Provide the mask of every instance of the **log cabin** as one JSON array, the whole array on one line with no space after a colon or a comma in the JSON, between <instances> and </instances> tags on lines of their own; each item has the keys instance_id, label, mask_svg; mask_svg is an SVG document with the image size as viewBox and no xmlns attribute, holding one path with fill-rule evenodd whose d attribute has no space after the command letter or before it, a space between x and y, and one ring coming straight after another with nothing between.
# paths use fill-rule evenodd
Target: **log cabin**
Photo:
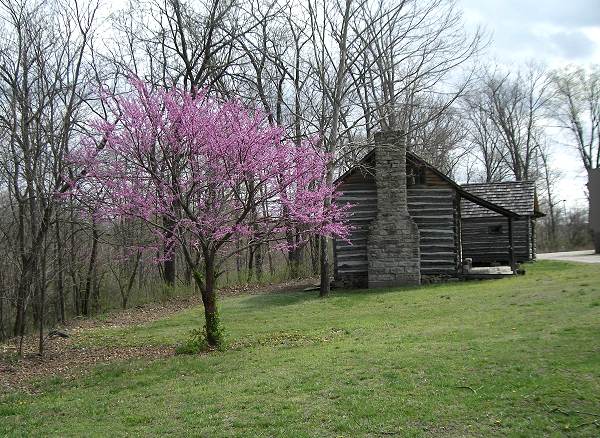
<instances>
[{"instance_id":1,"label":"log cabin","mask_svg":"<svg viewBox=\"0 0 600 438\"><path fill-rule=\"evenodd\" d=\"M334 239L334 273L336 287L387 287L416 284L460 276L462 264L461 200L465 199L507 219L511 223L519 218L518 214L470 193L440 171L416 155L406 150L404 134L397 131L375 133L375 147L358 163L337 179L340 195L334 202L352 204L349 221L352 229L348 240ZM512 248L507 248L508 258L513 258Z\"/></svg>"},{"instance_id":2,"label":"log cabin","mask_svg":"<svg viewBox=\"0 0 600 438\"><path fill-rule=\"evenodd\" d=\"M509 182L463 184L462 188L477 196L520 215L520 219L513 223L513 234L515 261L519 263L536 260L535 220L545 215L539 209L535 185L534 181L511 181ZM506 218L492 211L465 199L462 203L462 223L463 257L472 259L473 266L507 265L511 262L508 257L509 235L509 224Z\"/></svg>"}]
</instances>

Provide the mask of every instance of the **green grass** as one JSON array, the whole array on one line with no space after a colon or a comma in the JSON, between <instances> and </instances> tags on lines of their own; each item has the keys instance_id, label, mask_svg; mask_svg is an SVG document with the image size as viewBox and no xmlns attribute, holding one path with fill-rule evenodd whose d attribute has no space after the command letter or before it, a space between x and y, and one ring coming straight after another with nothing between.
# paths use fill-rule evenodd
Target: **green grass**
<instances>
[{"instance_id":1,"label":"green grass","mask_svg":"<svg viewBox=\"0 0 600 438\"><path fill-rule=\"evenodd\" d=\"M87 376L73 380L51 379L38 384L41 394L12 393L0 397L0 436L112 436L129 434L133 436L391 436L599 436L600 417L574 412L600 413L600 266L541 262L527 268L527 276L493 281L445 284L411 289L336 292L328 299L318 299L313 292L247 296L223 300L221 310L231 349L202 356L177 356L150 362L139 360L96 367ZM185 339L189 331L202 323L199 308L142 326L91 330L77 341L82 348L94 345L172 345Z\"/></svg>"}]
</instances>

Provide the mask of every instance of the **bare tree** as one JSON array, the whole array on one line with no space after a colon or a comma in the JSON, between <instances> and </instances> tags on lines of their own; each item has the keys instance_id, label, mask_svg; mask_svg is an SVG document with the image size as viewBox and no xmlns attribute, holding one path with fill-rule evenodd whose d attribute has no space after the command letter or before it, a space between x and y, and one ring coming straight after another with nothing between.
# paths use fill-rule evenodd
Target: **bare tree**
<instances>
[{"instance_id":1,"label":"bare tree","mask_svg":"<svg viewBox=\"0 0 600 438\"><path fill-rule=\"evenodd\" d=\"M451 75L456 76L457 69L477 54L481 46L482 34L478 29L471 36L463 30L461 13L452 0L435 0L419 1L405 0L400 2L390 3L381 1L364 8L354 25L364 47L363 59L354 69L354 78L360 84L356 87L368 124L369 133L374 126L384 130L402 129L408 136L408 147L412 146L413 130L433 121L446 111L463 92L469 82L470 74L456 84L452 84Z\"/></svg>"},{"instance_id":2,"label":"bare tree","mask_svg":"<svg viewBox=\"0 0 600 438\"><path fill-rule=\"evenodd\" d=\"M530 64L523 71L519 71L515 74L487 69L482 92L482 103L479 107L486 111L489 119L493 124L499 136L503 160L517 181L535 179L533 167L537 142L536 135L539 131L544 113L550 98L549 83L546 73L541 67Z\"/></svg>"},{"instance_id":3,"label":"bare tree","mask_svg":"<svg viewBox=\"0 0 600 438\"><path fill-rule=\"evenodd\" d=\"M10 231L4 234L15 236L12 248L19 255L14 258L18 274L14 281L15 315L13 333L22 337L25 331L27 308L33 297L33 317L39 328L39 352L43 355L43 334L47 296L50 233L61 201L55 194L64 183L65 159L70 144L77 136L77 126L81 116L82 102L87 98L85 56L92 39L97 3L60 2L50 5L45 2L5 1L0 3L4 26L4 38L0 48L0 129L2 133L2 148L6 153L2 165L8 180L8 209L11 213Z\"/></svg>"},{"instance_id":4,"label":"bare tree","mask_svg":"<svg viewBox=\"0 0 600 438\"><path fill-rule=\"evenodd\" d=\"M556 247L558 238L558 215L557 206L565 200L558 200L556 194L557 185L561 176L561 172L553 167L550 161L551 155L551 148L547 141L538 145L536 149L536 153L540 170L537 172L540 176L540 184L537 185L542 188L541 192L548 211L548 219L550 223L549 243L551 247Z\"/></svg>"},{"instance_id":5,"label":"bare tree","mask_svg":"<svg viewBox=\"0 0 600 438\"><path fill-rule=\"evenodd\" d=\"M478 93L466 95L464 100L463 115L466 122L467 135L466 140L471 147L469 149L471 154L483 169L483 174L481 178L484 182L497 182L506 179L509 171L505 163L504 149L501 144L501 137L495 125L488 115L492 110L485 105L490 103L480 98Z\"/></svg>"},{"instance_id":6,"label":"bare tree","mask_svg":"<svg viewBox=\"0 0 600 438\"><path fill-rule=\"evenodd\" d=\"M448 175L453 174L458 164L468 151L461 147L467 134L461 112L457 108L451 107L445 108L446 102L431 96L423 96L414 100L418 103L413 110L413 120L418 121L411 129L411 150L441 171Z\"/></svg>"},{"instance_id":7,"label":"bare tree","mask_svg":"<svg viewBox=\"0 0 600 438\"><path fill-rule=\"evenodd\" d=\"M555 91L555 96L553 102L552 113L555 119L559 122L559 126L564 129L570 134L573 144L577 149L581 158L583 166L587 170L600 167L600 68L596 65L589 70L571 67L554 72L552 79Z\"/></svg>"},{"instance_id":8,"label":"bare tree","mask_svg":"<svg viewBox=\"0 0 600 438\"><path fill-rule=\"evenodd\" d=\"M555 91L555 96L553 108L553 115L562 129L569 133L573 146L577 149L584 167L589 174L590 170L600 168L600 67L596 65L589 69L569 67L554 73L553 78L553 83ZM593 239L596 252L600 254L600 236L597 232Z\"/></svg>"},{"instance_id":9,"label":"bare tree","mask_svg":"<svg viewBox=\"0 0 600 438\"><path fill-rule=\"evenodd\" d=\"M351 0L334 2L329 8L326 3L308 2L308 9L311 25L311 38L314 61L314 69L318 79L318 85L321 92L320 107L318 121L318 125L323 147L330 155L335 155L340 141L340 133L345 110L347 106L348 88L347 84L349 67L357 58L351 59L349 55L351 46L357 41L356 34L351 34L350 23L359 8ZM328 239L323 236L320 242L320 296L327 296L330 291L330 271ZM332 182L334 173L333 165L328 165L326 179L328 184ZM332 199L325 199L326 208ZM329 49L331 41L336 51ZM365 3L358 3L359 7Z\"/></svg>"}]
</instances>

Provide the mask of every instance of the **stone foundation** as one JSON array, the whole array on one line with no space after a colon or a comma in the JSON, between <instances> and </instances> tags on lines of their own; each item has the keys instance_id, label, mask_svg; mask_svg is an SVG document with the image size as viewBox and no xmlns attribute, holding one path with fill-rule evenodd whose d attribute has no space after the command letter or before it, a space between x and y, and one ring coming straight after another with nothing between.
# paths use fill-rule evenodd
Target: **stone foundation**
<instances>
[{"instance_id":1,"label":"stone foundation","mask_svg":"<svg viewBox=\"0 0 600 438\"><path fill-rule=\"evenodd\" d=\"M347 289L357 289L368 288L368 277L366 273L362 274L339 274L337 275L334 283L336 288Z\"/></svg>"}]
</instances>

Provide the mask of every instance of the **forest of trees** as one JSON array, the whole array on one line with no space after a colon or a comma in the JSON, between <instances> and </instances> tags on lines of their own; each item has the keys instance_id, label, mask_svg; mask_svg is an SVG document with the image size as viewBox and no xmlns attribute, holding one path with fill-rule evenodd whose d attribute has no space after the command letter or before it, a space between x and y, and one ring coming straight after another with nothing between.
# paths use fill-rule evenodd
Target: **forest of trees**
<instances>
[{"instance_id":1,"label":"forest of trees","mask_svg":"<svg viewBox=\"0 0 600 438\"><path fill-rule=\"evenodd\" d=\"M202 264L203 253L191 247L157 248L154 254L130 249L146 239L148 230L137 220L100 221L87 204L69 192L68 179L75 175L69 154L91 133L90 120L114 121L106 97L131 93L130 78L137 77L154 89L179 88L193 94L200 92L218 101L234 99L265 112L268 125L283 127L285 138L299 147L305 139L318 138L314 147L334 157L323 179L329 184L369 149L375 131L402 130L407 134L409 148L456 179L463 182L515 180L536 180L542 209L548 214L539 228L541 249L589 246L586 210L568 211L557 195L561 175L552 167L552 150L561 146L580 156L583 169L597 168L600 163L600 71L599 67L552 69L534 64L504 66L483 62L489 36L481 30L467 31L461 12L453 0L303 0L299 2L250 0L131 0L121 9L88 0L1 0L0 7L2 38L0 45L0 340L43 329L72 317L92 315L113 307L126 307L167 297L179 290L193 291L193 266ZM220 284L316 276L321 276L321 295L329 293L330 264L327 237L314 237L300 246L302 228L286 230L287 247L241 238L231 244L236 254L224 266ZM169 214L162 216L162 227L171 227ZM260 216L263 206L256 204L251 213Z\"/></svg>"}]
</instances>

